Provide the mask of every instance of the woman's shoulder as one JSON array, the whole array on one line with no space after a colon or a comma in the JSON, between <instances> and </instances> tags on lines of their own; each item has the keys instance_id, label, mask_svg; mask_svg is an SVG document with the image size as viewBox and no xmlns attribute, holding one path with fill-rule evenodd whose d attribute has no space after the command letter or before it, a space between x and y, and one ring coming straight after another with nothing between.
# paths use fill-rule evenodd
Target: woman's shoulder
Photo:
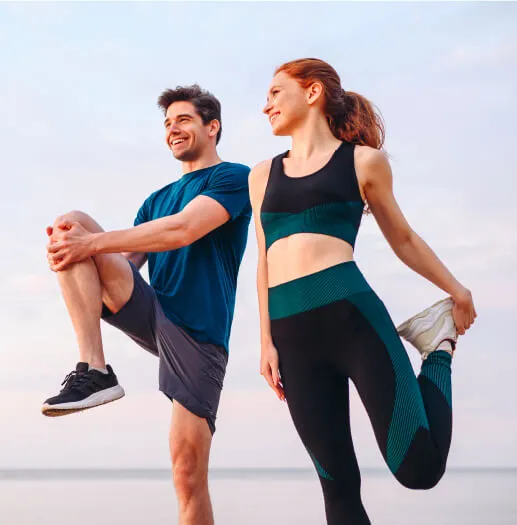
<instances>
[{"instance_id":1,"label":"woman's shoulder","mask_svg":"<svg viewBox=\"0 0 517 525\"><path fill-rule=\"evenodd\" d=\"M269 159L261 162L254 166L251 170L249 178L249 185L250 195L252 199L252 203L261 201L265 193L271 170L272 163L274 159Z\"/></svg>"},{"instance_id":2,"label":"woman's shoulder","mask_svg":"<svg viewBox=\"0 0 517 525\"><path fill-rule=\"evenodd\" d=\"M267 180L272 165L273 159L268 159L260 162L252 168L249 176L250 178L250 183L260 183L260 181Z\"/></svg>"},{"instance_id":3,"label":"woman's shoulder","mask_svg":"<svg viewBox=\"0 0 517 525\"><path fill-rule=\"evenodd\" d=\"M354 157L354 162L357 176L362 188L371 186L372 184L377 185L387 183L392 179L391 170L387 154L382 150L367 146L356 146Z\"/></svg>"},{"instance_id":4,"label":"woman's shoulder","mask_svg":"<svg viewBox=\"0 0 517 525\"><path fill-rule=\"evenodd\" d=\"M356 165L360 165L366 168L379 167L388 164L388 158L386 153L382 150L368 146L364 145L356 145L354 154L355 160Z\"/></svg>"}]
</instances>

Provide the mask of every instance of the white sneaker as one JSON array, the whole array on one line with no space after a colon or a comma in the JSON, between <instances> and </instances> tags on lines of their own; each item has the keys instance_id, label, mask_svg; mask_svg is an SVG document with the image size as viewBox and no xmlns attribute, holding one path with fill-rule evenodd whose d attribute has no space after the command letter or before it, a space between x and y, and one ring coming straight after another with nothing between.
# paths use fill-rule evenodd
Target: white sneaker
<instances>
[{"instance_id":1,"label":"white sneaker","mask_svg":"<svg viewBox=\"0 0 517 525\"><path fill-rule=\"evenodd\" d=\"M453 350L448 353L453 353L457 339L457 333L454 321L452 315L453 301L451 296L434 304L428 308L412 317L397 327L398 334L405 339L415 347L422 354L422 359L426 359L430 353L436 350L442 341L450 341Z\"/></svg>"}]
</instances>

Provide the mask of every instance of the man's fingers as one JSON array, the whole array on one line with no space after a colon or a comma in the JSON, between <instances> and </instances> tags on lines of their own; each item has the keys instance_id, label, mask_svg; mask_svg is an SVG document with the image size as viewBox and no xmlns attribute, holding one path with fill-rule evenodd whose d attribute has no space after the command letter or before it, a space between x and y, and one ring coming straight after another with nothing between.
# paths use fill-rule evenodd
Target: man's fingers
<instances>
[{"instance_id":1,"label":"man's fingers","mask_svg":"<svg viewBox=\"0 0 517 525\"><path fill-rule=\"evenodd\" d=\"M66 231L70 230L76 223L73 222L68 220L60 220L56 225L57 228L61 230Z\"/></svg>"},{"instance_id":2,"label":"man's fingers","mask_svg":"<svg viewBox=\"0 0 517 525\"><path fill-rule=\"evenodd\" d=\"M65 269L69 266L70 262L70 258L68 257L64 257L64 258L53 266L55 272L66 270Z\"/></svg>"},{"instance_id":3,"label":"man's fingers","mask_svg":"<svg viewBox=\"0 0 517 525\"><path fill-rule=\"evenodd\" d=\"M51 226L47 226L46 228L46 232L49 237L51 237L53 233L53 228Z\"/></svg>"},{"instance_id":4,"label":"man's fingers","mask_svg":"<svg viewBox=\"0 0 517 525\"><path fill-rule=\"evenodd\" d=\"M48 252L50 253L54 253L54 254L60 251L62 248L63 247L61 242L56 242L56 243L48 245Z\"/></svg>"}]
</instances>

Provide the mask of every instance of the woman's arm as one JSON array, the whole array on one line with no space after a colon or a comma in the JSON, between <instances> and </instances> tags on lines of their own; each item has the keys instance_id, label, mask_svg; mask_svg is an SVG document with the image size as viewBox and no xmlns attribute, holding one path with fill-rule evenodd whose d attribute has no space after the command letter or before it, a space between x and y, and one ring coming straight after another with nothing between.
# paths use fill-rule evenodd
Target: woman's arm
<instances>
[{"instance_id":1,"label":"woman's arm","mask_svg":"<svg viewBox=\"0 0 517 525\"><path fill-rule=\"evenodd\" d=\"M396 201L393 192L392 172L388 161L383 152L369 147L357 147L356 156L356 168L359 181L369 206L382 232L396 255L409 267L449 294L453 298L454 304L453 315L459 335L464 334L473 322L476 314L472 299L471 292L456 279L422 238L411 229Z\"/></svg>"},{"instance_id":2,"label":"woman's arm","mask_svg":"<svg viewBox=\"0 0 517 525\"><path fill-rule=\"evenodd\" d=\"M250 199L252 207L258 247L257 288L259 308L261 348L261 373L265 378L270 386L281 400L285 398L279 375L278 354L272 341L268 308L268 275L265 240L264 234L260 218L260 211L270 170L271 161L264 161L252 169L249 178Z\"/></svg>"}]
</instances>

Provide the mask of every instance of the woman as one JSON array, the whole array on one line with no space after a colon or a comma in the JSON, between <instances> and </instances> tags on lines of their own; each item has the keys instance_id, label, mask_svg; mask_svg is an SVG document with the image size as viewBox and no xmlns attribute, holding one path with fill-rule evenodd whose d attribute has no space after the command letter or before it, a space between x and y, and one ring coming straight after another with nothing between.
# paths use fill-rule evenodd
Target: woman
<instances>
[{"instance_id":1,"label":"woman","mask_svg":"<svg viewBox=\"0 0 517 525\"><path fill-rule=\"evenodd\" d=\"M470 327L476 316L470 291L459 283L422 239L412 231L394 199L390 166L382 150L384 134L381 120L365 97L342 90L338 74L329 64L317 59L300 59L279 66L270 87L264 112L268 117L274 134L292 137L291 150L256 166L250 176L250 193L255 220L259 253L257 280L261 328L261 372L281 400L285 399L297 430L320 476L328 525L362 525L370 523L360 498L360 477L351 437L349 419L349 380L353 381L370 417L378 445L391 471L402 484L411 488L432 488L443 475L452 434L450 364L457 336ZM451 296L399 326L399 332L419 349L424 359L419 377L415 378L409 359L386 309L353 262L353 246L365 206L373 214L389 244L402 261Z\"/></svg>"}]
</instances>

